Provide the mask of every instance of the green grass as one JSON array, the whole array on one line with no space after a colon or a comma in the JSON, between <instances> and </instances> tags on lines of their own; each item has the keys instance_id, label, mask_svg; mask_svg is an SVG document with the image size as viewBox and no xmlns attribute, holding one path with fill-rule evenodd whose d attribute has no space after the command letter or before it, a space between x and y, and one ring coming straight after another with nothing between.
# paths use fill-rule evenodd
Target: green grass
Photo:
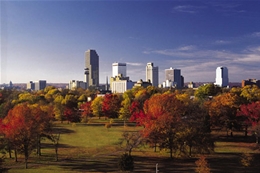
<instances>
[{"instance_id":1,"label":"green grass","mask_svg":"<svg viewBox=\"0 0 260 173\"><path fill-rule=\"evenodd\" d=\"M42 155L39 159L34 152L30 155L29 165L28 165L29 169L24 169L24 165L23 156L19 156L18 163L14 163L14 159L5 158L4 167L8 169L8 173L50 173L54 172L65 173L83 172L98 173L105 172L110 173L114 173L118 172L117 165L117 160L123 152L118 143L121 136L124 131L135 131L140 130L141 127L129 126L126 127L122 126L122 121L115 121L115 125L108 129L103 125L110 120L98 120L97 118L93 124L89 124L79 123L75 124L59 123L55 124L55 133L61 133L59 142L60 146L58 151L59 155L59 161L55 162L55 151L52 142L48 140L44 140L43 143ZM244 169L240 164L239 160L241 153L254 153L258 159L259 157L259 146L254 142L254 138L250 141L241 138L238 133L238 138L230 138L222 136L215 144L215 154L206 155L214 173L227 172L239 172ZM135 160L135 172L141 172L143 173L154 172L155 165L158 163L160 172L194 172L196 158L186 158L171 160L168 152L164 150L155 152L150 148L146 146L138 149L134 149L132 153ZM259 164L246 170L248 172L258 172ZM119 122L121 126L118 125Z\"/></svg>"}]
</instances>

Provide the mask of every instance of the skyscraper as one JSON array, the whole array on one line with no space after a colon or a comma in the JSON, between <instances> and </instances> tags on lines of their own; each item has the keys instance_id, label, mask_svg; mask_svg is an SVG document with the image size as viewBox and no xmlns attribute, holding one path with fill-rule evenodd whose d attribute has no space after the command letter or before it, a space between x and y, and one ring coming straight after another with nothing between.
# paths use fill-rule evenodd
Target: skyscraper
<instances>
[{"instance_id":1,"label":"skyscraper","mask_svg":"<svg viewBox=\"0 0 260 173\"><path fill-rule=\"evenodd\" d=\"M167 81L171 81L175 83L176 83L176 87L179 88L183 87L182 86L182 82L181 71L180 69L174 69L171 67L170 69L166 69L165 72L165 80Z\"/></svg>"},{"instance_id":2,"label":"skyscraper","mask_svg":"<svg viewBox=\"0 0 260 173\"><path fill-rule=\"evenodd\" d=\"M228 71L227 67L224 67L220 66L222 67L217 67L216 72L216 80L215 85L217 85L221 87L227 87L229 84Z\"/></svg>"},{"instance_id":3,"label":"skyscraper","mask_svg":"<svg viewBox=\"0 0 260 173\"><path fill-rule=\"evenodd\" d=\"M112 77L115 77L119 75L120 74L124 77L126 77L126 63L113 63L112 66Z\"/></svg>"},{"instance_id":4,"label":"skyscraper","mask_svg":"<svg viewBox=\"0 0 260 173\"><path fill-rule=\"evenodd\" d=\"M95 50L89 50L85 52L85 82L87 82L87 85L90 86L99 86L99 57Z\"/></svg>"},{"instance_id":5,"label":"skyscraper","mask_svg":"<svg viewBox=\"0 0 260 173\"><path fill-rule=\"evenodd\" d=\"M158 66L156 67L154 67L152 62L148 62L150 63L147 63L146 70L146 81L150 81L152 84L152 86L154 86L158 87L159 81Z\"/></svg>"}]
</instances>

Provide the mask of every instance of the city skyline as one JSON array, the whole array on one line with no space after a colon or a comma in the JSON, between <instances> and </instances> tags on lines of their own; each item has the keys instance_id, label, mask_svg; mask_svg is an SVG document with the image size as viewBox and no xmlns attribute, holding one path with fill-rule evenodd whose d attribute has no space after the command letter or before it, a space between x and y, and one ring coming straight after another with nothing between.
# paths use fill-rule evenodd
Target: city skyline
<instances>
[{"instance_id":1,"label":"city skyline","mask_svg":"<svg viewBox=\"0 0 260 173\"><path fill-rule=\"evenodd\" d=\"M259 80L260 68L260 30L259 13L260 1L209 1L203 0L193 1L65 1L1 1L1 68L0 83L8 83L12 81L16 83L25 83L29 81L43 79L49 82L67 83L72 80L84 80L84 52L89 49L97 50L99 57L99 83L106 83L106 76L110 77L112 73L111 64L115 62L125 62L127 66L127 75L132 81L145 80L147 62L152 62L159 67L159 84L165 80L164 69L172 68L181 69L185 82L215 82L215 71L217 67L224 66L229 68L229 82L240 82L245 79L254 78Z\"/></svg>"}]
</instances>

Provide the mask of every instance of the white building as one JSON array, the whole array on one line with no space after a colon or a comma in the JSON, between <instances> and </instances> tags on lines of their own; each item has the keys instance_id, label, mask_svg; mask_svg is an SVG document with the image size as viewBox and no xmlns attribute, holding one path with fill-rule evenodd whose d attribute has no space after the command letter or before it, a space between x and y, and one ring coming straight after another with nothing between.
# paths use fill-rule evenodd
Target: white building
<instances>
[{"instance_id":1,"label":"white building","mask_svg":"<svg viewBox=\"0 0 260 173\"><path fill-rule=\"evenodd\" d=\"M122 80L118 81L113 81L111 84L111 92L114 93L123 93L128 90L133 88L133 87L135 83L131 81L125 80Z\"/></svg>"},{"instance_id":2,"label":"white building","mask_svg":"<svg viewBox=\"0 0 260 173\"><path fill-rule=\"evenodd\" d=\"M217 67L216 72L216 76L215 85L217 85L221 87L227 87L229 84L228 71L227 67L224 67L220 66L222 67Z\"/></svg>"},{"instance_id":3,"label":"white building","mask_svg":"<svg viewBox=\"0 0 260 173\"><path fill-rule=\"evenodd\" d=\"M69 82L69 89L71 89L71 90L79 88L86 89L88 88L87 82L73 80Z\"/></svg>"},{"instance_id":4,"label":"white building","mask_svg":"<svg viewBox=\"0 0 260 173\"><path fill-rule=\"evenodd\" d=\"M154 86L158 87L159 81L158 66L156 67L154 67L152 62L148 62L150 63L147 63L146 70L146 81L150 81L152 84L152 86Z\"/></svg>"},{"instance_id":5,"label":"white building","mask_svg":"<svg viewBox=\"0 0 260 173\"><path fill-rule=\"evenodd\" d=\"M115 77L121 74L123 77L126 77L126 63L113 63L112 66L112 77Z\"/></svg>"}]
</instances>

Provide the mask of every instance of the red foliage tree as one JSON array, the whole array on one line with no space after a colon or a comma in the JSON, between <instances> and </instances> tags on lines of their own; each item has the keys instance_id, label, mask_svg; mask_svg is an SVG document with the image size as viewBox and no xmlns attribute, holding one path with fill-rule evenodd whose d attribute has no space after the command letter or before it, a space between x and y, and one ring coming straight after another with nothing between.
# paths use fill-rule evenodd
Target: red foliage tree
<instances>
[{"instance_id":1,"label":"red foliage tree","mask_svg":"<svg viewBox=\"0 0 260 173\"><path fill-rule=\"evenodd\" d=\"M238 111L237 116L241 116L244 117L245 121L246 124L252 126L253 126L257 125L260 119L260 103L258 100L257 102L253 102L248 104L244 104L240 106L240 110Z\"/></svg>"},{"instance_id":2,"label":"red foliage tree","mask_svg":"<svg viewBox=\"0 0 260 173\"><path fill-rule=\"evenodd\" d=\"M26 103L23 103L16 106L11 110L9 111L7 116L3 119L1 129L6 139L8 139L16 149L24 154L25 164L26 169L27 167L27 161L32 150L36 145L38 140L39 135L48 131L49 129L50 122L52 118L52 116L49 112L43 111L39 105L37 106L31 106Z\"/></svg>"},{"instance_id":3,"label":"red foliage tree","mask_svg":"<svg viewBox=\"0 0 260 173\"><path fill-rule=\"evenodd\" d=\"M118 95L114 94L106 94L104 97L102 104L102 111L105 116L109 118L118 118L119 113L118 113L120 109L121 103L121 101Z\"/></svg>"}]
</instances>

